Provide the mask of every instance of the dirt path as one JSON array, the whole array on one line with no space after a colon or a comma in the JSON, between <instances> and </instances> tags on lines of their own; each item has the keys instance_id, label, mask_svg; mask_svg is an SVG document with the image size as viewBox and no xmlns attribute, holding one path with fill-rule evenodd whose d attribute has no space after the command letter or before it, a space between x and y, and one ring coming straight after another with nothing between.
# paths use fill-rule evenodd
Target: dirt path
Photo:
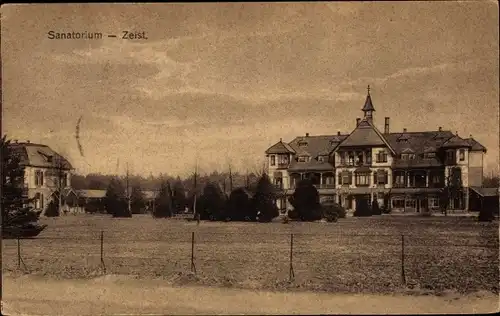
<instances>
[{"instance_id":1,"label":"dirt path","mask_svg":"<svg viewBox=\"0 0 500 316\"><path fill-rule=\"evenodd\" d=\"M157 314L313 314L360 314L397 313L401 314L440 313L490 313L498 310L498 298L491 294L470 295L466 297L454 295L436 296L372 295L328 294L320 293L279 293L221 288L193 287L173 287L160 280L134 280L129 277L107 276L91 280L59 280L30 276L17 277L3 276L3 315L66 315Z\"/></svg>"}]
</instances>

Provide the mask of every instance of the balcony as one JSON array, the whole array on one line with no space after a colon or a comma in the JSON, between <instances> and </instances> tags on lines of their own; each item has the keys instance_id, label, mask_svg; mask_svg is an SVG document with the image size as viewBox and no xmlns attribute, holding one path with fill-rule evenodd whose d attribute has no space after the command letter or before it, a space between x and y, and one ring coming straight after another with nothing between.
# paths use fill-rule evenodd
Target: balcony
<instances>
[{"instance_id":1,"label":"balcony","mask_svg":"<svg viewBox=\"0 0 500 316\"><path fill-rule=\"evenodd\" d=\"M337 166L340 167L361 167L365 166L370 167L372 166L372 163L370 159L369 161L361 162L344 161L340 161Z\"/></svg>"},{"instance_id":2,"label":"balcony","mask_svg":"<svg viewBox=\"0 0 500 316\"><path fill-rule=\"evenodd\" d=\"M314 186L318 189L333 189L335 188L335 184L314 184Z\"/></svg>"},{"instance_id":3,"label":"balcony","mask_svg":"<svg viewBox=\"0 0 500 316\"><path fill-rule=\"evenodd\" d=\"M288 169L289 165L289 163L287 162L280 162L282 163L277 163L276 166L277 169Z\"/></svg>"}]
</instances>

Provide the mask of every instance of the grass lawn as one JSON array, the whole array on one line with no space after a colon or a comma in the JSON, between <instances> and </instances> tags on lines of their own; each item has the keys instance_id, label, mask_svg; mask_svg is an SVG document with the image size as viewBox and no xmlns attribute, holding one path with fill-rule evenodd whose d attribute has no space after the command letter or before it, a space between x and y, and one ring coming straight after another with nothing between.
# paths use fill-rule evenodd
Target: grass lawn
<instances>
[{"instance_id":1,"label":"grass lawn","mask_svg":"<svg viewBox=\"0 0 500 316\"><path fill-rule=\"evenodd\" d=\"M202 222L197 227L196 222L168 219L154 219L147 215L135 216L130 219L114 219L110 217L81 215L41 219L50 226L35 239L21 241L21 254L25 267L30 273L68 278L81 278L94 277L103 273L100 264L100 231L104 231L104 261L107 273L164 278L176 284L186 283L233 286L276 290L285 289L354 292L389 292L408 287L422 290L437 291L452 289L462 292L486 290L498 293L499 265L498 223L478 223L473 218L455 217L409 217L383 216L367 218L346 218L334 223L236 223ZM17 240L3 240L3 270L11 273L17 270ZM289 283L290 261L290 235L294 233L293 259L294 281ZM194 259L196 274L191 273L191 233L195 231ZM407 285L402 286L402 235L404 235L404 272Z\"/></svg>"}]
</instances>

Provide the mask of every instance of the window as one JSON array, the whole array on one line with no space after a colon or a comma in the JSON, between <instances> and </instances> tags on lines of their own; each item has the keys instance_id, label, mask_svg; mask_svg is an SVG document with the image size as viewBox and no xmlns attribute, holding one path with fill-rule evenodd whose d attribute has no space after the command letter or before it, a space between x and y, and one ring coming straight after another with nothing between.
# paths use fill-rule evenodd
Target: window
<instances>
[{"instance_id":1,"label":"window","mask_svg":"<svg viewBox=\"0 0 500 316\"><path fill-rule=\"evenodd\" d=\"M306 156L299 156L298 158L298 162L306 162L308 161L308 157Z\"/></svg>"},{"instance_id":2,"label":"window","mask_svg":"<svg viewBox=\"0 0 500 316\"><path fill-rule=\"evenodd\" d=\"M339 173L339 184L346 185L351 184L352 182L352 173L347 171L342 171L344 172Z\"/></svg>"},{"instance_id":3,"label":"window","mask_svg":"<svg viewBox=\"0 0 500 316\"><path fill-rule=\"evenodd\" d=\"M279 155L279 162L277 162L281 165L287 165L289 163L288 158L288 156L286 155Z\"/></svg>"},{"instance_id":4,"label":"window","mask_svg":"<svg viewBox=\"0 0 500 316\"><path fill-rule=\"evenodd\" d=\"M405 187L406 183L406 178L404 173L402 172L397 172L393 174L393 179L395 188L396 187Z\"/></svg>"},{"instance_id":5,"label":"window","mask_svg":"<svg viewBox=\"0 0 500 316\"><path fill-rule=\"evenodd\" d=\"M396 198L392 200L392 207L395 208L404 208L405 202L405 200L400 198Z\"/></svg>"},{"instance_id":6,"label":"window","mask_svg":"<svg viewBox=\"0 0 500 316\"><path fill-rule=\"evenodd\" d=\"M459 152L459 159L460 161L464 161L465 159L465 151L464 149L460 149Z\"/></svg>"},{"instance_id":7,"label":"window","mask_svg":"<svg viewBox=\"0 0 500 316\"><path fill-rule=\"evenodd\" d=\"M365 155L366 159L366 163L369 164L373 163L372 162L371 152L366 152Z\"/></svg>"},{"instance_id":8,"label":"window","mask_svg":"<svg viewBox=\"0 0 500 316\"><path fill-rule=\"evenodd\" d=\"M324 157L323 156L319 156L318 159L319 162L324 162Z\"/></svg>"},{"instance_id":9,"label":"window","mask_svg":"<svg viewBox=\"0 0 500 316\"><path fill-rule=\"evenodd\" d=\"M364 162L364 158L362 153L356 153L356 164L359 165L363 164Z\"/></svg>"},{"instance_id":10,"label":"window","mask_svg":"<svg viewBox=\"0 0 500 316\"><path fill-rule=\"evenodd\" d=\"M298 146L301 147L307 147L308 143L304 141L300 141L299 143L298 141Z\"/></svg>"},{"instance_id":11,"label":"window","mask_svg":"<svg viewBox=\"0 0 500 316\"><path fill-rule=\"evenodd\" d=\"M35 196L35 208L38 209L43 209L43 195L40 193L36 193Z\"/></svg>"},{"instance_id":12,"label":"window","mask_svg":"<svg viewBox=\"0 0 500 316\"><path fill-rule=\"evenodd\" d=\"M435 197L431 197L433 198L429 198L428 202L429 208L434 209L439 208L439 198Z\"/></svg>"},{"instance_id":13,"label":"window","mask_svg":"<svg viewBox=\"0 0 500 316\"><path fill-rule=\"evenodd\" d=\"M379 163L383 163L387 162L387 153L384 151L379 151L377 154L376 158L376 162Z\"/></svg>"},{"instance_id":14,"label":"window","mask_svg":"<svg viewBox=\"0 0 500 316\"><path fill-rule=\"evenodd\" d=\"M368 173L356 173L356 185L359 186L366 186L370 185L370 174Z\"/></svg>"},{"instance_id":15,"label":"window","mask_svg":"<svg viewBox=\"0 0 500 316\"><path fill-rule=\"evenodd\" d=\"M68 175L66 174L65 173L62 177L62 187L64 188L68 186Z\"/></svg>"},{"instance_id":16,"label":"window","mask_svg":"<svg viewBox=\"0 0 500 316\"><path fill-rule=\"evenodd\" d=\"M35 185L38 186L43 186L43 172L38 170L38 171L35 172Z\"/></svg>"},{"instance_id":17,"label":"window","mask_svg":"<svg viewBox=\"0 0 500 316\"><path fill-rule=\"evenodd\" d=\"M274 178L274 183L277 188L282 189L283 187L283 183L282 178L276 178L275 180Z\"/></svg>"},{"instance_id":18,"label":"window","mask_svg":"<svg viewBox=\"0 0 500 316\"><path fill-rule=\"evenodd\" d=\"M438 184L442 182L442 177L438 174L433 174L431 178L432 179L432 183L434 184Z\"/></svg>"},{"instance_id":19,"label":"window","mask_svg":"<svg viewBox=\"0 0 500 316\"><path fill-rule=\"evenodd\" d=\"M416 208L416 200L414 199L407 199L405 203L406 208Z\"/></svg>"},{"instance_id":20,"label":"window","mask_svg":"<svg viewBox=\"0 0 500 316\"><path fill-rule=\"evenodd\" d=\"M455 162L455 152L450 150L451 151L447 151L447 157L446 155L447 162Z\"/></svg>"},{"instance_id":21,"label":"window","mask_svg":"<svg viewBox=\"0 0 500 316\"><path fill-rule=\"evenodd\" d=\"M462 185L462 177L461 179L462 173L460 168L452 168L450 171L450 177L451 185L459 187Z\"/></svg>"},{"instance_id":22,"label":"window","mask_svg":"<svg viewBox=\"0 0 500 316\"><path fill-rule=\"evenodd\" d=\"M271 160L270 159L270 164L271 166L275 166L276 164L276 158L273 154L270 158Z\"/></svg>"},{"instance_id":23,"label":"window","mask_svg":"<svg viewBox=\"0 0 500 316\"><path fill-rule=\"evenodd\" d=\"M374 183L377 184L387 184L388 182L388 175L387 171L381 170L380 170L374 173Z\"/></svg>"},{"instance_id":24,"label":"window","mask_svg":"<svg viewBox=\"0 0 500 316\"><path fill-rule=\"evenodd\" d=\"M432 152L428 152L430 153L425 153L424 156L425 159L429 159L434 158L436 157L436 153Z\"/></svg>"},{"instance_id":25,"label":"window","mask_svg":"<svg viewBox=\"0 0 500 316\"><path fill-rule=\"evenodd\" d=\"M346 153L344 152L339 152L340 162L341 165L345 165L346 163Z\"/></svg>"},{"instance_id":26,"label":"window","mask_svg":"<svg viewBox=\"0 0 500 316\"><path fill-rule=\"evenodd\" d=\"M349 162L348 164L351 166L355 165L354 164L354 153L350 152L349 153L349 158L348 156Z\"/></svg>"}]
</instances>

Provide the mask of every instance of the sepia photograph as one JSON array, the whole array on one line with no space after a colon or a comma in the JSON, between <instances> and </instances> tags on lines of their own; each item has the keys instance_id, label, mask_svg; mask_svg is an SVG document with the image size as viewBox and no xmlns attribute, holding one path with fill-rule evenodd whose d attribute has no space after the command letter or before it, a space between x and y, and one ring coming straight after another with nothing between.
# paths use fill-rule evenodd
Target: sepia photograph
<instances>
[{"instance_id":1,"label":"sepia photograph","mask_svg":"<svg viewBox=\"0 0 500 316\"><path fill-rule=\"evenodd\" d=\"M499 312L500 107L499 88L499 5L497 1L359 1L163 3L7 4L0 7L1 45L1 176L1 315L238 315L343 314L475 314Z\"/></svg>"}]
</instances>

